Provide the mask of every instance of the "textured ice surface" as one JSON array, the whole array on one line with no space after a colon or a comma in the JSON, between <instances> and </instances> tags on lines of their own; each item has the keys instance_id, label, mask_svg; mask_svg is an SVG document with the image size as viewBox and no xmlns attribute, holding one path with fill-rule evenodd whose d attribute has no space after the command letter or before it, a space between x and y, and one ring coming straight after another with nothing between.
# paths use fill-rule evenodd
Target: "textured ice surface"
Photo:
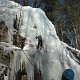
<instances>
[{"instance_id":1,"label":"textured ice surface","mask_svg":"<svg viewBox=\"0 0 80 80\"><path fill-rule=\"evenodd\" d=\"M15 80L15 75L20 68L20 64L21 65L23 61L25 61L27 74L28 78L28 80L34 80L34 66L33 68L32 63L33 65L37 64L37 68L40 69L43 77L43 80L61 80L62 74L64 70L69 68L73 69L74 73L75 73L74 80L80 80L80 67L79 62L80 64L80 58L78 59L73 55L72 51L73 51L77 52L75 53L77 56L78 52L80 55L80 51L77 50L68 46L67 44L60 41L56 33L56 31L54 25L49 20L46 15L41 9L37 8L33 8L28 6L26 7L22 7L18 4L14 2L6 0L0 0L0 21L3 20L5 21L7 26L10 31L8 33L8 38L10 43L8 48L7 46L7 48L12 50L13 49L14 53L14 57L11 59L11 63L10 65L12 69L11 72L11 80ZM17 13L18 20L20 16L20 11L22 16L20 20L19 33L22 35L20 36L26 37L26 41L25 46L23 49L23 51L19 48L13 46L12 43L12 38L13 30L13 20ZM44 48L43 50L38 50L36 49L37 41L35 37L40 34L42 35ZM1 46L5 44L4 43L0 43ZM25 55L25 53L28 57L27 59ZM30 59L31 63L29 62L28 58ZM12 48L10 47L12 44ZM67 49L69 48L70 50ZM35 27L36 25L36 29Z\"/></svg>"}]
</instances>

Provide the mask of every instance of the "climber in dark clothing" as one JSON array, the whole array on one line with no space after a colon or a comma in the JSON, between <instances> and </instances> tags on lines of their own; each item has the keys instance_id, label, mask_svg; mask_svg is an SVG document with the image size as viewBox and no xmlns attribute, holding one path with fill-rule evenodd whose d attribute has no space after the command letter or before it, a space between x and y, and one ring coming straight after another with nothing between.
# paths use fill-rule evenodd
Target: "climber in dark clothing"
<instances>
[{"instance_id":1,"label":"climber in dark clothing","mask_svg":"<svg viewBox=\"0 0 80 80\"><path fill-rule=\"evenodd\" d=\"M42 49L43 45L42 40L42 36L40 35L35 38L38 39L38 44L37 48L38 50L40 46Z\"/></svg>"}]
</instances>

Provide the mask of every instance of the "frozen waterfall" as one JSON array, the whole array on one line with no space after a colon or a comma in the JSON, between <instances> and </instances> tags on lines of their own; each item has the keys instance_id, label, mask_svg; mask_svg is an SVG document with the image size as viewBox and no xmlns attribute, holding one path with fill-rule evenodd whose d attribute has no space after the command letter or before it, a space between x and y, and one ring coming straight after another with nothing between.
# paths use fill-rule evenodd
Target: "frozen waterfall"
<instances>
[{"instance_id":1,"label":"frozen waterfall","mask_svg":"<svg viewBox=\"0 0 80 80\"><path fill-rule=\"evenodd\" d=\"M61 80L63 71L66 69L72 69L74 72L75 73L74 80L80 80L80 57L78 60L73 54L74 50L76 53L74 54L78 55L76 54L80 55L80 51L73 48L67 45L67 44L60 41L56 33L56 31L54 25L49 20L46 15L41 9L37 8L33 8L28 6L26 7L20 7L22 6L12 1L6 0L0 0L0 21L4 21L8 28L8 43L1 42L0 45L1 46L2 46L8 51L13 50L14 54L12 58L11 59L10 63L11 71L10 80L15 80L15 76L18 70L21 68L22 62L25 62L26 69L28 80L34 80L34 65L37 65L37 68L41 70L41 72L43 80ZM20 19L20 20L18 28L18 32L19 32L21 36L26 38L25 45L23 48L23 49L17 47L13 45L13 39L12 34L13 34L15 29L13 27L13 21L16 17L17 14L17 18ZM43 43L44 49L40 50L38 50L36 49L37 41L35 37L39 35L40 34L41 34L43 39ZM4 45L8 45L9 46L5 48Z\"/></svg>"}]
</instances>

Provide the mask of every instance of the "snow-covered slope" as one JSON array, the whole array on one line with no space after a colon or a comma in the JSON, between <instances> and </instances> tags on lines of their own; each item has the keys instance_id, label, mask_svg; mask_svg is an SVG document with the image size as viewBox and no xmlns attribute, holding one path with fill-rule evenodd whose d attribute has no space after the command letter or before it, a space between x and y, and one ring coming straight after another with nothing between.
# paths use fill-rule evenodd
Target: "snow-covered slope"
<instances>
[{"instance_id":1,"label":"snow-covered slope","mask_svg":"<svg viewBox=\"0 0 80 80\"><path fill-rule=\"evenodd\" d=\"M36 64L38 69L40 69L42 74L43 80L61 80L62 74L65 69L71 68L74 72L75 73L74 80L80 80L80 67L79 62L80 64L80 58L76 58L73 54L74 50L76 52L75 54L76 56L78 52L80 56L80 52L79 51L74 49L70 47L66 44L60 41L56 33L56 31L54 25L49 20L45 14L41 9L29 7L30 6L24 7L22 7L18 4L14 2L6 0L0 0L0 21L4 20L8 28L8 35L9 43L10 43L7 48L8 48L12 50L13 48L14 53L14 57L11 61L11 65L10 63L11 69L11 73L10 80L15 80L15 74L20 68L20 66L22 63L24 61L26 65L26 69L28 78L28 80L34 80L34 65ZM23 49L19 48L13 46L12 41L13 37L12 36L14 30L13 25L13 20L14 20L16 16L16 14L19 21L20 19L19 26L19 32L22 37L26 37L26 40L25 45ZM43 39L43 43L44 49L40 50L38 50L36 49L37 41L35 37L40 34L41 34ZM4 43L0 43L0 46L4 45ZM10 48L11 44L12 45L12 49ZM21 13L21 17L20 15ZM6 43L5 45L7 45ZM26 56L27 54L27 58Z\"/></svg>"}]
</instances>

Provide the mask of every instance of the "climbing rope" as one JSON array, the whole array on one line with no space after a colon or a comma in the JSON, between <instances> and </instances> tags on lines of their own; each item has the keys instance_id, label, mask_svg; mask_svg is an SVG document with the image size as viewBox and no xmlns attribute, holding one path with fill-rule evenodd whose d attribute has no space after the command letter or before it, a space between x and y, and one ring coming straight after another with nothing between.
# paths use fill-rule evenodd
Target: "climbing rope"
<instances>
[{"instance_id":1,"label":"climbing rope","mask_svg":"<svg viewBox=\"0 0 80 80\"><path fill-rule=\"evenodd\" d=\"M28 60L31 64L34 68L34 65L33 64L25 52L21 49L23 53L24 53ZM12 36L13 36L13 35L9 29L8 29Z\"/></svg>"},{"instance_id":2,"label":"climbing rope","mask_svg":"<svg viewBox=\"0 0 80 80\"><path fill-rule=\"evenodd\" d=\"M25 52L21 49L27 58L29 62L30 62L33 67L35 66L33 64Z\"/></svg>"}]
</instances>

